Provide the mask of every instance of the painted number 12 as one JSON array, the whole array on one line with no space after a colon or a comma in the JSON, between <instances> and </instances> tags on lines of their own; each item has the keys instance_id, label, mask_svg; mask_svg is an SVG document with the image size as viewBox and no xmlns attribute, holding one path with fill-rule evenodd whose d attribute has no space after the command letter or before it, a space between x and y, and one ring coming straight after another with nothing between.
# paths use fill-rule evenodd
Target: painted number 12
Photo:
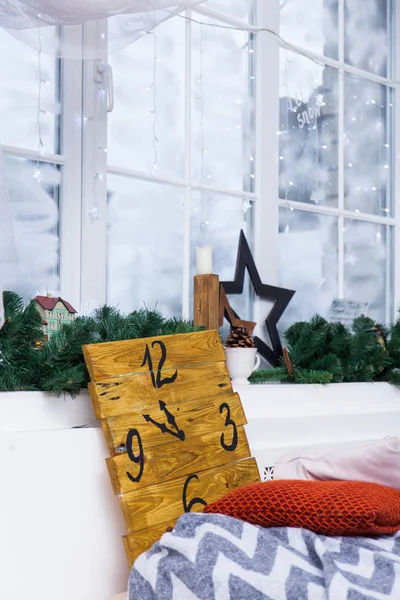
<instances>
[{"instance_id":1,"label":"painted number 12","mask_svg":"<svg viewBox=\"0 0 400 600\"><path fill-rule=\"evenodd\" d=\"M160 341L154 341L151 346L153 349L157 344L161 350L161 357L159 361L157 370L156 375L153 368L153 362L150 349L147 343L146 348L142 365L142 367L147 364L151 376L152 382L154 388L158 389L165 385L174 383L177 378L178 373L177 371L170 377L162 378L162 370L164 366L167 354L166 347L164 343Z\"/></svg>"}]
</instances>

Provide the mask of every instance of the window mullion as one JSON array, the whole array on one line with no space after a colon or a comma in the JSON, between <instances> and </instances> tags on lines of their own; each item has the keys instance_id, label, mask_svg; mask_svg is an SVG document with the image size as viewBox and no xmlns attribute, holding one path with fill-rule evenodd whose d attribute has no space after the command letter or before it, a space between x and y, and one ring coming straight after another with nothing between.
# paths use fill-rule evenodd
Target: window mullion
<instances>
[{"instance_id":1,"label":"window mullion","mask_svg":"<svg viewBox=\"0 0 400 600\"><path fill-rule=\"evenodd\" d=\"M345 229L344 210L345 206L344 195L344 137L345 133L344 116L344 71L343 67L345 56L345 34L344 30L345 20L345 0L339 0L339 4L338 17L339 21L338 26L338 42L339 46L338 53L340 66L338 76L338 207L339 211L338 228L338 298L344 298L345 293L345 275L344 271L345 259Z\"/></svg>"},{"instance_id":2,"label":"window mullion","mask_svg":"<svg viewBox=\"0 0 400 600\"><path fill-rule=\"evenodd\" d=\"M105 67L107 63L107 21L87 23L84 27L84 50L91 53L92 58L84 60L83 79L83 173L82 198L82 258L81 281L81 303L85 308L106 303L107 221L107 72Z\"/></svg>"},{"instance_id":3,"label":"window mullion","mask_svg":"<svg viewBox=\"0 0 400 600\"><path fill-rule=\"evenodd\" d=\"M256 189L257 201L254 205L254 253L262 280L272 285L278 285L279 244L279 204L277 200L279 188L279 167L278 163L279 151L279 47L274 36L265 32L259 34L257 39L256 54L257 67L256 78ZM279 33L279 0L274 0L268 3L263 0L259 0L257 7L257 26ZM255 298L254 311L254 321L262 322L262 308L259 300Z\"/></svg>"},{"instance_id":4,"label":"window mullion","mask_svg":"<svg viewBox=\"0 0 400 600\"><path fill-rule=\"evenodd\" d=\"M60 212L60 290L63 297L79 310L81 298L80 281L81 259L81 193L82 171L82 61L78 60L64 59L61 63L61 101L63 109L60 125L60 150L63 158ZM64 28L63 41L67 46L82 49L82 26Z\"/></svg>"},{"instance_id":5,"label":"window mullion","mask_svg":"<svg viewBox=\"0 0 400 600\"><path fill-rule=\"evenodd\" d=\"M394 131L392 137L394 148L392 152L393 162L392 176L393 178L393 214L396 223L394 231L394 263L392 271L394 275L394 313L396 313L400 304L400 211L399 207L400 193L400 176L399 172L400 166L400 105L399 101L400 91L400 85L397 82L394 95L394 104L395 108L394 117ZM399 57L400 47L400 8L398 2L394 2L394 38L393 43L394 47L393 58L393 68L391 76L396 82L400 81L400 61ZM396 314L391 315L394 319Z\"/></svg>"},{"instance_id":6,"label":"window mullion","mask_svg":"<svg viewBox=\"0 0 400 600\"><path fill-rule=\"evenodd\" d=\"M191 111L192 105L192 38L191 11L187 11L186 15L188 18L185 25L185 184L185 201L184 226L183 272L182 301L182 317L188 319L191 313L190 298L191 256L191 220L192 198L191 178L192 164L192 136L191 132L192 124L192 115Z\"/></svg>"}]
</instances>

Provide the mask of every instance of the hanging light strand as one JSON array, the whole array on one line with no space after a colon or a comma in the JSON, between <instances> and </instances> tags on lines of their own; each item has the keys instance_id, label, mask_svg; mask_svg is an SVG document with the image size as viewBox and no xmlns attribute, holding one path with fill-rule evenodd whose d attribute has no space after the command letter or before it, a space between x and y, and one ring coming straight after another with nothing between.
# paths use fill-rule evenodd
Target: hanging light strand
<instances>
[{"instance_id":1,"label":"hanging light strand","mask_svg":"<svg viewBox=\"0 0 400 600\"><path fill-rule=\"evenodd\" d=\"M38 159L34 168L34 178L39 185L42 181L41 164L39 158L43 153L44 144L42 134L42 102L43 80L42 57L43 57L42 46L41 31L39 27L37 30L38 36L37 66L38 72L38 84L37 107L37 112L36 116L38 140L38 145L37 149Z\"/></svg>"},{"instance_id":2,"label":"hanging light strand","mask_svg":"<svg viewBox=\"0 0 400 600\"><path fill-rule=\"evenodd\" d=\"M153 165L152 172L154 176L158 167L158 145L159 141L157 135L157 65L158 61L157 48L157 38L156 29L154 29L153 34L154 50L153 73L153 82L152 86L153 92L153 104L152 111L153 123L152 127L153 135Z\"/></svg>"}]
</instances>

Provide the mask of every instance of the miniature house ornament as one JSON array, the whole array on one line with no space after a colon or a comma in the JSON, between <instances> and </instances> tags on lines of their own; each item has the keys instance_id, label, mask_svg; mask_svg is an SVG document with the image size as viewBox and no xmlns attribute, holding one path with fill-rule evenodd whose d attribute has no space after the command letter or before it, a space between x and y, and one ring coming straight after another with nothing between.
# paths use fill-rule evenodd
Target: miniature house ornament
<instances>
[{"instance_id":1,"label":"miniature house ornament","mask_svg":"<svg viewBox=\"0 0 400 600\"><path fill-rule=\"evenodd\" d=\"M33 300L39 313L42 317L43 331L45 338L48 339L59 330L64 323L72 322L77 316L77 311L67 302L60 297L52 297L51 295L43 296L38 295Z\"/></svg>"},{"instance_id":2,"label":"miniature house ornament","mask_svg":"<svg viewBox=\"0 0 400 600\"><path fill-rule=\"evenodd\" d=\"M196 259L197 275L213 274L212 247L210 245L202 247L196 247Z\"/></svg>"}]
</instances>

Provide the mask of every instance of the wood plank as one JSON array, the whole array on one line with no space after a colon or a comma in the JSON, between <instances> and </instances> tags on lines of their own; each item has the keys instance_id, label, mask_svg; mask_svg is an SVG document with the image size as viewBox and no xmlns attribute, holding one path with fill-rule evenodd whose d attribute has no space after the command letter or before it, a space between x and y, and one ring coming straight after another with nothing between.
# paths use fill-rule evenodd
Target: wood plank
<instances>
[{"instance_id":1,"label":"wood plank","mask_svg":"<svg viewBox=\"0 0 400 600\"><path fill-rule=\"evenodd\" d=\"M174 417L178 427L185 432L186 437L192 436L224 430L227 417L227 411L219 408L223 405L228 405L230 409L230 418L238 426L248 423L238 394L225 393L214 398L210 396L179 404L166 404L166 409L170 415ZM167 444L172 441L171 435L145 420L144 413L136 412L105 419L101 422L103 430L111 456L116 456L126 452L126 443L129 430L133 428L138 430L143 443L151 445ZM154 409L147 408L149 416L161 424L168 424L166 413L162 410L159 401Z\"/></svg>"},{"instance_id":2,"label":"wood plank","mask_svg":"<svg viewBox=\"0 0 400 600\"><path fill-rule=\"evenodd\" d=\"M219 326L219 279L218 275L212 274L206 274L202 275L196 275L194 279L194 324L197 326L203 326L208 330L216 330Z\"/></svg>"},{"instance_id":3,"label":"wood plank","mask_svg":"<svg viewBox=\"0 0 400 600\"><path fill-rule=\"evenodd\" d=\"M171 531L176 524L177 518L169 522L160 524L149 529L143 530L139 533L128 535L123 537L124 546L129 566L129 568L132 568L133 564L140 554L150 549L167 531Z\"/></svg>"},{"instance_id":4,"label":"wood plank","mask_svg":"<svg viewBox=\"0 0 400 600\"><path fill-rule=\"evenodd\" d=\"M201 498L205 502L210 503L220 498L230 491L239 487L259 481L259 473L255 458L251 458L220 467L213 468L198 474L194 472L188 477L181 477L168 482L160 483L142 490L132 491L119 497L122 510L129 534L142 530L150 528L177 518L186 511L184 505L186 489L186 508L190 507L191 511L201 512L205 504L197 503L191 506L191 502L197 498Z\"/></svg>"},{"instance_id":5,"label":"wood plank","mask_svg":"<svg viewBox=\"0 0 400 600\"><path fill-rule=\"evenodd\" d=\"M217 362L226 360L221 340L218 331L205 331L196 333L183 334L105 343L83 346L83 352L92 382L117 376L136 375L152 371L154 375L164 379L164 370L178 370L192 366L204 364L210 365ZM163 358L163 349L165 349L165 355Z\"/></svg>"},{"instance_id":6,"label":"wood plank","mask_svg":"<svg viewBox=\"0 0 400 600\"><path fill-rule=\"evenodd\" d=\"M158 407L160 400L166 402L169 406L209 398L215 398L233 390L224 360L211 365L201 365L179 370L173 385L167 385L157 389L152 384L150 373L143 373L133 377L113 378L89 384L89 388L96 417L102 419L122 415L128 413L142 413ZM175 370L163 369L163 376L171 377Z\"/></svg>"},{"instance_id":7,"label":"wood plank","mask_svg":"<svg viewBox=\"0 0 400 600\"><path fill-rule=\"evenodd\" d=\"M253 322L245 321L238 318L231 307L222 284L220 286L219 309L219 326L222 327L224 322L225 316L231 326L236 328L241 327L245 328L251 333L253 332L257 323Z\"/></svg>"},{"instance_id":8,"label":"wood plank","mask_svg":"<svg viewBox=\"0 0 400 600\"><path fill-rule=\"evenodd\" d=\"M236 428L229 426L224 433L220 431L187 438L183 441L177 439L171 443L150 447L143 446L143 451L141 457L136 438L133 451L136 463L131 461L127 453L107 459L107 465L115 494L120 494L154 485L161 481L164 482L187 476L193 472L199 473L212 468L250 457L250 451L243 425Z\"/></svg>"}]
</instances>

